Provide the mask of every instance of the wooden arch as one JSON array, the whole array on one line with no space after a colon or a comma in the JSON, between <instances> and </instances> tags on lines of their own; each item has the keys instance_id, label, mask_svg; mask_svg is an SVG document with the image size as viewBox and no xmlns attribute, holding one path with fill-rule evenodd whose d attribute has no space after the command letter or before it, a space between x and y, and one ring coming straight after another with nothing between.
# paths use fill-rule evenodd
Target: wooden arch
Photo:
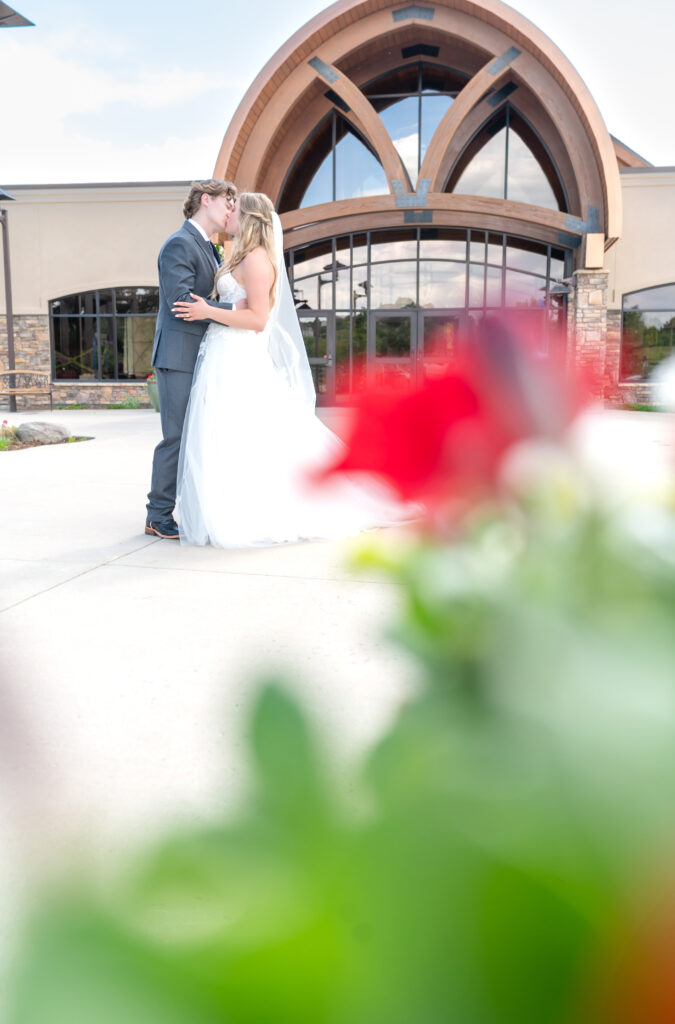
<instances>
[{"instance_id":1,"label":"wooden arch","mask_svg":"<svg viewBox=\"0 0 675 1024\"><path fill-rule=\"evenodd\" d=\"M287 244L332 233L359 217L392 223L445 222L452 215L456 224L489 215L495 231L514 221L537 236L557 231L559 241L575 245L585 233L603 233L608 247L621 235L622 207L617 153L594 101L577 72L546 35L500 0L442 0L404 5L388 0L339 0L309 22L281 47L252 83L228 127L216 163L215 176L234 180L240 188L266 192L276 203L289 170L312 129L335 106L360 132L381 161L389 184L389 195L351 200L289 212L282 216ZM524 105L522 112L544 140L561 175L569 203L568 214L556 213L525 204L442 193L452 165L481 124L493 116L501 94L510 91L510 103ZM465 73L468 81L440 123L426 152L415 191L380 117L361 89L366 81L402 63L401 49L437 46L438 56L424 56L429 62L452 66Z\"/></svg>"}]
</instances>

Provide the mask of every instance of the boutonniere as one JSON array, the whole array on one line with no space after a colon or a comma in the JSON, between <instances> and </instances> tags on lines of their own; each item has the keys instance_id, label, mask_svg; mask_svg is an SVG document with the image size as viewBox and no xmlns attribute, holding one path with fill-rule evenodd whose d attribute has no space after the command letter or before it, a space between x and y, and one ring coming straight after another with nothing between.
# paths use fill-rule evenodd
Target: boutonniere
<instances>
[{"instance_id":1,"label":"boutonniere","mask_svg":"<svg viewBox=\"0 0 675 1024\"><path fill-rule=\"evenodd\" d=\"M224 248L221 244L217 243L213 243L216 251L217 256L220 262L223 262L225 253L224 252Z\"/></svg>"}]
</instances>

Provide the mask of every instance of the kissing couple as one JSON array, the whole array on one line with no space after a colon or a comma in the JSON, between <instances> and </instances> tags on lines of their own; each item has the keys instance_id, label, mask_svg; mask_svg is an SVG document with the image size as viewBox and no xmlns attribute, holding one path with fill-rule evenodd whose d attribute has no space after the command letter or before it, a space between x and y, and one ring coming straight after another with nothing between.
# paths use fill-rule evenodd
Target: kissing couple
<instances>
[{"instance_id":1,"label":"kissing couple","mask_svg":"<svg viewBox=\"0 0 675 1024\"><path fill-rule=\"evenodd\" d=\"M405 518L404 511L378 489L342 480L318 488L309 484L310 475L337 458L344 445L316 416L314 383L284 263L282 225L270 199L261 193L238 192L233 184L213 179L193 183L184 206L185 223L163 245L159 254L159 310L152 357L158 384L162 437L154 452L145 533L166 539L181 539L184 543L232 548L271 545L309 539L342 537ZM231 252L223 264L211 237L225 232L233 238Z\"/></svg>"}]
</instances>

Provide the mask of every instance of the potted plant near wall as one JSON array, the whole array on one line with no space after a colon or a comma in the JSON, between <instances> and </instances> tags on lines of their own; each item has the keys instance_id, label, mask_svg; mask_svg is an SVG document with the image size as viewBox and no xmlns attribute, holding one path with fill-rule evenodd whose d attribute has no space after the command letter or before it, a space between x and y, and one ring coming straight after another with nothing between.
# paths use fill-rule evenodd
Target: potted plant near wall
<instances>
[{"instance_id":1,"label":"potted plant near wall","mask_svg":"<svg viewBox=\"0 0 675 1024\"><path fill-rule=\"evenodd\" d=\"M153 370L148 376L146 381L147 385L148 395L152 406L155 411L159 413L159 402L157 382L156 376Z\"/></svg>"}]
</instances>

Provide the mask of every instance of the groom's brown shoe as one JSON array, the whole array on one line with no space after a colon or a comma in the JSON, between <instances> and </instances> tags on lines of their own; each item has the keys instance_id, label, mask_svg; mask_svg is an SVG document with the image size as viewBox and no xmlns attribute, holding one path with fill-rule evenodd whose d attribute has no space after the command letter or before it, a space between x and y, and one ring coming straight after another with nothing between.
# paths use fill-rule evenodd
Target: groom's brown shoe
<instances>
[{"instance_id":1,"label":"groom's brown shoe","mask_svg":"<svg viewBox=\"0 0 675 1024\"><path fill-rule=\"evenodd\" d=\"M156 536L163 539L179 539L179 530L177 524L171 515L167 517L148 519L145 525L145 534Z\"/></svg>"}]
</instances>

